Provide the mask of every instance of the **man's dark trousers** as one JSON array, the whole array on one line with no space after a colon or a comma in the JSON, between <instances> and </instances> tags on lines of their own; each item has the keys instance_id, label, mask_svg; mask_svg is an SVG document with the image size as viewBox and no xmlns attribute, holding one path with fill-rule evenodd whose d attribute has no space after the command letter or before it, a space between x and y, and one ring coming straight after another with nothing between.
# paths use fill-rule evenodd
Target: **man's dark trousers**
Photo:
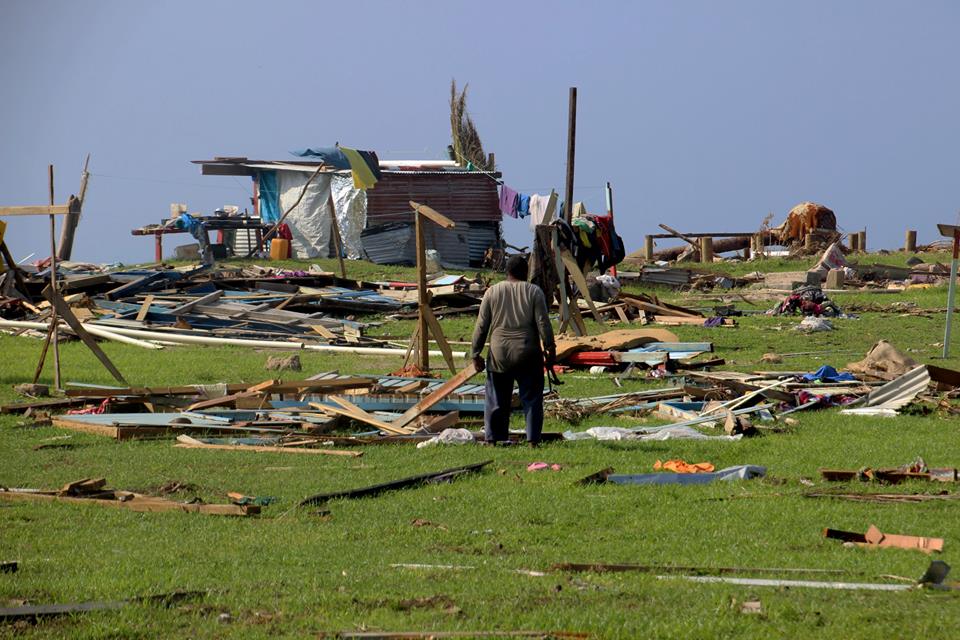
<instances>
[{"instance_id":1,"label":"man's dark trousers","mask_svg":"<svg viewBox=\"0 0 960 640\"><path fill-rule=\"evenodd\" d=\"M538 357L535 365L518 368L505 372L490 371L488 359L484 413L486 442L507 441L514 381L516 381L519 391L519 396L526 420L526 433L527 441L535 444L540 442L543 422L543 396L544 374Z\"/></svg>"}]
</instances>

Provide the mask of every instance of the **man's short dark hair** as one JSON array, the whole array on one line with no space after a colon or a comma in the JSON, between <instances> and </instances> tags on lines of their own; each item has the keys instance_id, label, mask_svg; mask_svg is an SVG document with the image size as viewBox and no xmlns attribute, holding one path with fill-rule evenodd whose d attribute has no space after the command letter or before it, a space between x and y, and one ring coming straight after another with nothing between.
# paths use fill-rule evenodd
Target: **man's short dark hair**
<instances>
[{"instance_id":1,"label":"man's short dark hair","mask_svg":"<svg viewBox=\"0 0 960 640\"><path fill-rule=\"evenodd\" d=\"M506 264L506 273L514 279L522 281L526 281L528 277L528 263L527 258L521 255L514 255L509 258Z\"/></svg>"}]
</instances>

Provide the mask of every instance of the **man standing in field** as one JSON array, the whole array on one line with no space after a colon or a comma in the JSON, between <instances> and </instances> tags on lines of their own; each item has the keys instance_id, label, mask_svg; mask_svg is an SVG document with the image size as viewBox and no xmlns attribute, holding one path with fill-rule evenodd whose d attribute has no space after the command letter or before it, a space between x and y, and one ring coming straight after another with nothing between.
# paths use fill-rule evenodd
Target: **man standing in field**
<instances>
[{"instance_id":1,"label":"man standing in field","mask_svg":"<svg viewBox=\"0 0 960 640\"><path fill-rule=\"evenodd\" d=\"M478 370L483 371L485 366L481 353L489 335L490 343L486 364L487 373L484 418L486 442L494 443L508 440L508 427L514 382L518 385L520 399L525 416L527 441L534 446L540 442L543 417L544 353L549 367L555 360L555 343L544 292L538 287L527 282L528 270L527 260L520 256L512 256L506 264L507 279L487 289L483 298L473 336L471 355Z\"/></svg>"}]
</instances>

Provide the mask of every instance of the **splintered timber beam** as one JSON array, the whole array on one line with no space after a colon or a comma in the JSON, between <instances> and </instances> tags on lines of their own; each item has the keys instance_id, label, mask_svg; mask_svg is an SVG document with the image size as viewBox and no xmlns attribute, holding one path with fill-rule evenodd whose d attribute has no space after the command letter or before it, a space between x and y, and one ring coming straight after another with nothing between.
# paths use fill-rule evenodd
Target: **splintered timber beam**
<instances>
[{"instance_id":1,"label":"splintered timber beam","mask_svg":"<svg viewBox=\"0 0 960 640\"><path fill-rule=\"evenodd\" d=\"M455 222L428 206L413 201L409 201L409 204L415 212L428 218L445 229L455 228Z\"/></svg>"},{"instance_id":2,"label":"splintered timber beam","mask_svg":"<svg viewBox=\"0 0 960 640\"><path fill-rule=\"evenodd\" d=\"M430 473L422 474L383 483L360 488L313 495L302 500L298 506L320 505L330 500L342 498L360 498L373 496L388 491L401 489L416 486L427 483L451 480L465 474L475 472L492 463L493 459L477 463Z\"/></svg>"},{"instance_id":3,"label":"splintered timber beam","mask_svg":"<svg viewBox=\"0 0 960 640\"><path fill-rule=\"evenodd\" d=\"M32 206L16 206L0 207L0 217L6 216L43 215L65 215L71 213L74 207L71 203L64 205Z\"/></svg>"},{"instance_id":4,"label":"splintered timber beam","mask_svg":"<svg viewBox=\"0 0 960 640\"><path fill-rule=\"evenodd\" d=\"M38 492L34 490L0 490L0 500L15 501L33 501L64 502L72 504L88 504L129 510L137 512L159 512L176 511L214 515L248 516L260 513L260 506L253 505L183 503L156 497L144 496L128 492L110 491L104 493L117 495L109 498L62 496L55 492Z\"/></svg>"},{"instance_id":5,"label":"splintered timber beam","mask_svg":"<svg viewBox=\"0 0 960 640\"><path fill-rule=\"evenodd\" d=\"M235 445L206 443L186 435L179 435L175 448L220 450L227 451L239 451L261 453L285 453L342 456L347 457L359 457L363 455L363 451L352 451L308 448L304 447L266 446L258 445Z\"/></svg>"}]
</instances>

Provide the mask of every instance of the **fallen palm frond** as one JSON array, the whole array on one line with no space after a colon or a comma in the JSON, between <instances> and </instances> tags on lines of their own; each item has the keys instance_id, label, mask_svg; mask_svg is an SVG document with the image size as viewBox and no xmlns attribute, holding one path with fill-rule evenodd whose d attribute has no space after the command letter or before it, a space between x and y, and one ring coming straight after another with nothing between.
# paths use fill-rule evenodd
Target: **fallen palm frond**
<instances>
[{"instance_id":1,"label":"fallen palm frond","mask_svg":"<svg viewBox=\"0 0 960 640\"><path fill-rule=\"evenodd\" d=\"M485 152L474 123L467 110L466 103L467 85L458 93L455 80L452 80L450 101L452 144L456 161L463 165L470 163L476 168L483 171L495 171L495 166Z\"/></svg>"}]
</instances>

